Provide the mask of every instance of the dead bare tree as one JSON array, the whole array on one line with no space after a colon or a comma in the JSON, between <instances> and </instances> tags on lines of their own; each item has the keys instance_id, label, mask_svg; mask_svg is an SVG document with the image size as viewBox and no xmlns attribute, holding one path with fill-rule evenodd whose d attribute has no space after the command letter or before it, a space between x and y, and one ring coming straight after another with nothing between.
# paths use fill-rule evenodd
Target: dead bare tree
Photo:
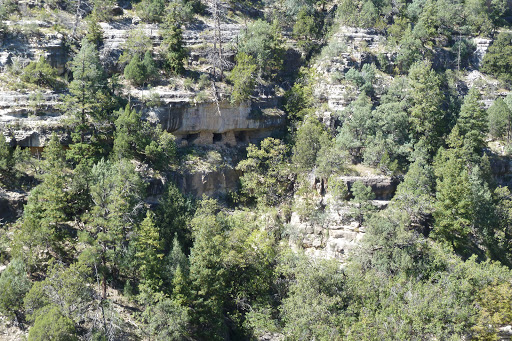
<instances>
[{"instance_id":1,"label":"dead bare tree","mask_svg":"<svg viewBox=\"0 0 512 341\"><path fill-rule=\"evenodd\" d=\"M213 66L214 79L217 78L217 69L218 71L218 75L221 80L223 79L223 73L224 69L222 43L221 23L222 19L224 19L226 11L224 4L219 0L207 0L207 5L209 10L212 15L213 21L214 22L213 29L213 50L208 53L208 56Z\"/></svg>"},{"instance_id":2,"label":"dead bare tree","mask_svg":"<svg viewBox=\"0 0 512 341\"><path fill-rule=\"evenodd\" d=\"M223 42L222 37L221 24L224 20L226 15L226 4L219 0L206 0L206 3L213 20L213 48L210 47L207 51L207 60L212 66L213 71L212 82L212 94L216 103L218 114L221 115L219 100L219 92L215 82L217 80L223 81L224 77L224 70L230 67L230 64L225 57L223 49Z\"/></svg>"},{"instance_id":3,"label":"dead bare tree","mask_svg":"<svg viewBox=\"0 0 512 341\"><path fill-rule=\"evenodd\" d=\"M76 0L77 4L76 5L75 15L72 34L72 37L76 37L76 31L81 19L89 12L91 11L93 6L86 0Z\"/></svg>"}]
</instances>

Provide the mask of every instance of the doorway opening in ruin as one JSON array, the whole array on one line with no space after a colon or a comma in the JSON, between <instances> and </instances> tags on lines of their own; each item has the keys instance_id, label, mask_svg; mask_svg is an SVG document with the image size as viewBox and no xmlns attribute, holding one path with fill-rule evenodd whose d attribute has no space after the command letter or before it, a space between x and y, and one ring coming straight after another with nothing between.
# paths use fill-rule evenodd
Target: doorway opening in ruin
<instances>
[{"instance_id":1,"label":"doorway opening in ruin","mask_svg":"<svg viewBox=\"0 0 512 341\"><path fill-rule=\"evenodd\" d=\"M213 143L223 142L222 141L222 134L220 133L213 133Z\"/></svg>"},{"instance_id":2,"label":"doorway opening in ruin","mask_svg":"<svg viewBox=\"0 0 512 341\"><path fill-rule=\"evenodd\" d=\"M199 138L200 133L199 135L199 133L195 133L191 134L187 134L185 138L185 139L188 143L192 143L198 138Z\"/></svg>"},{"instance_id":3,"label":"doorway opening in ruin","mask_svg":"<svg viewBox=\"0 0 512 341\"><path fill-rule=\"evenodd\" d=\"M248 140L247 132L243 131L236 131L235 134L235 139L237 143L246 143Z\"/></svg>"}]
</instances>

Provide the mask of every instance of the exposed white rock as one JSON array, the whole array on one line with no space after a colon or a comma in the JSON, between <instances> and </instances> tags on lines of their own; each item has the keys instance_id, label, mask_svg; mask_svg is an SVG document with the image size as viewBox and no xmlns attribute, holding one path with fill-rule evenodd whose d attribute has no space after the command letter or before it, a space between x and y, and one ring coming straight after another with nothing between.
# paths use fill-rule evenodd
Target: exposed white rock
<instances>
[{"instance_id":1,"label":"exposed white rock","mask_svg":"<svg viewBox=\"0 0 512 341\"><path fill-rule=\"evenodd\" d=\"M297 212L293 212L289 225L289 229L294 231L294 235L289 242L305 249L306 254L316 258L329 259L337 259L343 262L346 260L350 252L354 250L364 235L364 227L362 227L350 217L350 207L346 206L328 205L321 218L312 220L303 221Z\"/></svg>"},{"instance_id":2,"label":"exposed white rock","mask_svg":"<svg viewBox=\"0 0 512 341\"><path fill-rule=\"evenodd\" d=\"M493 40L489 38L474 38L473 41L476 47L476 49L474 53L475 63L479 68L487 51Z\"/></svg>"}]
</instances>

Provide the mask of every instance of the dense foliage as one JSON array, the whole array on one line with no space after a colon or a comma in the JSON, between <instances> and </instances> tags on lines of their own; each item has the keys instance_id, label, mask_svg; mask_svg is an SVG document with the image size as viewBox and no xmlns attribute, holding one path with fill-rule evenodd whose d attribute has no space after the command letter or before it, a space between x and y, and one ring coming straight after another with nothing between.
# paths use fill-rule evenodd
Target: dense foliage
<instances>
[{"instance_id":1,"label":"dense foliage","mask_svg":"<svg viewBox=\"0 0 512 341\"><path fill-rule=\"evenodd\" d=\"M25 331L28 340L250 340L271 338L289 340L499 340L501 327L512 324L512 197L507 176L510 162L512 125L512 35L506 29L511 13L507 0L322 1L310 0L232 1L152 0L118 2L103 0L21 2L0 0L0 39L26 41L50 30L64 30L68 63L63 72L41 53L25 64L12 57L4 72L18 82L11 89L34 92L27 106L35 116L49 91L62 91L62 125L44 142L44 150L14 148L20 138L10 131L0 133L0 205L10 195L27 194L20 218L0 223L0 323ZM195 146L195 133L177 139L171 134L175 109L180 111L178 122L200 116L211 106L221 121L228 101L265 126L269 107L285 113L286 121L280 131L232 132L238 146ZM229 173L239 181L237 189L218 197L194 197L188 176L192 174L205 184L213 172L226 181ZM37 27L37 33L18 30L12 22L35 10L74 22ZM137 27L128 31L114 58L105 57L103 27L124 27L131 16ZM482 60L473 41L478 35L494 38ZM399 185L382 199L376 179ZM329 240L334 235L356 245L350 253ZM355 38L344 42L336 32L348 29ZM324 94L340 90L343 98L325 99ZM153 87L172 95L170 101L153 92ZM189 111L181 110L186 99L197 106ZM226 44L227 31L237 36ZM190 43L205 37L203 45ZM215 143L222 133L214 133Z\"/></svg>"}]
</instances>

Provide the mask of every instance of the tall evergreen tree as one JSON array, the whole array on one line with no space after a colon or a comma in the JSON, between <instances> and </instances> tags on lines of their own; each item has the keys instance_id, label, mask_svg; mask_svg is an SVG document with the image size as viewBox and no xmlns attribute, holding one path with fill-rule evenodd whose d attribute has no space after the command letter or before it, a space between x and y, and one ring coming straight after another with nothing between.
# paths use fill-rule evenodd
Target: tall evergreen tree
<instances>
[{"instance_id":1,"label":"tall evergreen tree","mask_svg":"<svg viewBox=\"0 0 512 341\"><path fill-rule=\"evenodd\" d=\"M100 63L99 56L96 45L85 38L81 42L81 49L71 62L71 70L73 74L73 79L70 83L69 88L71 95L66 98L66 105L68 112L75 120L77 124L77 129L80 133L80 141L84 142L86 132L88 131L90 122L99 119L106 118L110 100L108 94L107 83L104 71Z\"/></svg>"},{"instance_id":2,"label":"tall evergreen tree","mask_svg":"<svg viewBox=\"0 0 512 341\"><path fill-rule=\"evenodd\" d=\"M84 239L89 246L81 255L82 259L87 263L98 267L102 278L102 297L106 298L107 281L110 275L117 278L120 268L121 258L125 256L130 238L140 217L140 211L142 207L142 194L143 184L133 165L128 160L121 160L115 163L111 161L101 161L92 168L92 184L90 189L93 206L90 212L85 217L88 227Z\"/></svg>"},{"instance_id":3,"label":"tall evergreen tree","mask_svg":"<svg viewBox=\"0 0 512 341\"><path fill-rule=\"evenodd\" d=\"M43 168L45 172L42 177L43 182L31 191L24 210L21 227L17 232L16 237L17 246L14 252L24 259L28 267L32 267L40 262L38 259L43 253L47 255L50 251L54 251L58 250L58 242L62 237L60 226L66 219L68 209L69 195L67 191L69 180L69 175L64 155L64 151L60 143L58 136L54 133L51 138L43 153Z\"/></svg>"},{"instance_id":4,"label":"tall evergreen tree","mask_svg":"<svg viewBox=\"0 0 512 341\"><path fill-rule=\"evenodd\" d=\"M432 154L436 151L440 145L442 136L446 127L443 123L444 116L444 112L441 108L444 98L442 87L441 79L431 67L431 62L421 61L412 65L408 76L411 89L410 93L412 104L410 111L410 121L413 131L413 135L416 141L426 145L428 151Z\"/></svg>"},{"instance_id":5,"label":"tall evergreen tree","mask_svg":"<svg viewBox=\"0 0 512 341\"><path fill-rule=\"evenodd\" d=\"M136 251L135 255L138 266L143 282L150 290L155 291L159 290L163 283L162 280L162 260L164 255L162 252L162 244L159 232L154 222L155 218L155 214L148 210L145 218L137 229L137 235L135 239L135 245Z\"/></svg>"},{"instance_id":6,"label":"tall evergreen tree","mask_svg":"<svg viewBox=\"0 0 512 341\"><path fill-rule=\"evenodd\" d=\"M222 265L222 252L226 245L225 232L225 227L222 221L222 215L217 214L218 207L216 201L209 199L204 199L201 203L191 223L194 236L194 245L191 250L190 261L190 274L193 315L192 320L196 327L200 336L213 340L223 340L227 333L227 327L224 320L224 306L229 288L226 286L227 276L226 270Z\"/></svg>"},{"instance_id":7,"label":"tall evergreen tree","mask_svg":"<svg viewBox=\"0 0 512 341\"><path fill-rule=\"evenodd\" d=\"M167 26L163 33L163 37L164 39L162 44L163 50L163 56L166 63L167 69L173 73L178 74L183 74L185 70L184 65L184 61L187 56L187 51L184 45L182 31L178 23L172 22L165 25Z\"/></svg>"},{"instance_id":8,"label":"tall evergreen tree","mask_svg":"<svg viewBox=\"0 0 512 341\"><path fill-rule=\"evenodd\" d=\"M394 208L396 207L399 212L404 212L405 217L411 225L417 225L425 222L433 212L434 198L434 193L435 181L432 167L423 160L420 159L411 164L407 173L404 178L403 182L397 187L396 193L392 200L391 207Z\"/></svg>"},{"instance_id":9,"label":"tall evergreen tree","mask_svg":"<svg viewBox=\"0 0 512 341\"><path fill-rule=\"evenodd\" d=\"M463 140L466 149L472 150L475 154L480 154L485 144L485 138L488 130L487 127L487 120L486 113L483 109L479 101L480 99L480 95L478 89L472 88L466 96L465 96L456 125L458 128L458 133Z\"/></svg>"},{"instance_id":10,"label":"tall evergreen tree","mask_svg":"<svg viewBox=\"0 0 512 341\"><path fill-rule=\"evenodd\" d=\"M433 234L435 238L444 241L449 242L455 250L460 251L469 246L468 239L471 232L472 220L471 211L472 207L471 196L471 190L468 171L464 159L460 155L460 151L454 149L442 151L435 163L435 172L437 179L437 185L436 200L434 214L435 222Z\"/></svg>"},{"instance_id":11,"label":"tall evergreen tree","mask_svg":"<svg viewBox=\"0 0 512 341\"><path fill-rule=\"evenodd\" d=\"M506 103L503 99L497 98L489 108L487 111L488 117L488 125L490 133L493 137L498 139L506 136L509 142L512 132L512 110Z\"/></svg>"}]
</instances>

